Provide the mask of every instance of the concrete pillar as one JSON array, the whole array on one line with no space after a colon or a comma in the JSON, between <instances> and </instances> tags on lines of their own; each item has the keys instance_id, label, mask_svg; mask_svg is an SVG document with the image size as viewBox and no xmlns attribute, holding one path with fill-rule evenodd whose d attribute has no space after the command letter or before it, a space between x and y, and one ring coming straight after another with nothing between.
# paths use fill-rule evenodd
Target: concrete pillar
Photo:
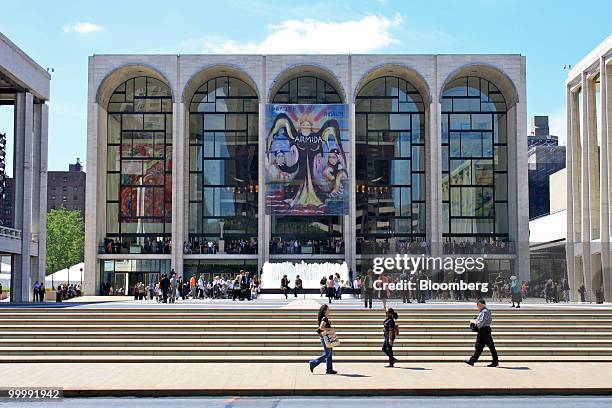
<instances>
[{"instance_id":1,"label":"concrete pillar","mask_svg":"<svg viewBox=\"0 0 612 408\"><path fill-rule=\"evenodd\" d=\"M600 218L602 272L604 283L604 294L606 301L610 302L612 298L612 257L610 251L610 236L611 228L610 221L611 213L610 187L609 183L612 176L610 166L611 142L610 137L612 132L610 127L612 120L610 116L610 103L609 99L612 91L609 87L611 82L608 77L610 69L606 64L605 57L600 59L600 108L601 126L600 133L601 137L600 190L601 209Z\"/></svg>"},{"instance_id":2,"label":"concrete pillar","mask_svg":"<svg viewBox=\"0 0 612 408\"><path fill-rule=\"evenodd\" d=\"M39 222L38 233L38 275L37 279L44 282L46 267L46 253L47 207L47 180L48 158L48 106L45 104L40 104L40 119L39 142L40 146L39 151L39 159L38 174L34 174L39 181L39 214L38 218Z\"/></svg>"},{"instance_id":3,"label":"concrete pillar","mask_svg":"<svg viewBox=\"0 0 612 408\"><path fill-rule=\"evenodd\" d=\"M266 119L266 104L263 99L260 99L259 108L259 134L258 157L258 183L259 187L258 196L258 271L262 268L264 263L269 260L269 243L271 236L271 216L266 214L266 205L265 196L266 192L265 175L265 165L266 145L265 140L267 135L265 123ZM262 90L262 94L266 91Z\"/></svg>"},{"instance_id":4,"label":"concrete pillar","mask_svg":"<svg viewBox=\"0 0 612 408\"><path fill-rule=\"evenodd\" d=\"M356 264L356 221L357 217L356 200L356 138L355 115L355 105L352 94L347 101L349 104L349 146L348 150L349 170L349 214L343 217L345 221L344 224L344 231L345 259L350 270L354 272L353 280L357 273ZM348 93L352 88L352 84L349 79ZM349 76L351 71L349 66Z\"/></svg>"},{"instance_id":5,"label":"concrete pillar","mask_svg":"<svg viewBox=\"0 0 612 408\"><path fill-rule=\"evenodd\" d=\"M425 128L426 135L425 140L425 146L426 168L425 180L426 198L426 239L430 246L431 256L437 257L442 255L443 251L443 239L442 192L441 139L441 104L436 100L432 100L425 114L427 124ZM437 90L432 90L432 95L438 95Z\"/></svg>"},{"instance_id":6,"label":"concrete pillar","mask_svg":"<svg viewBox=\"0 0 612 408\"><path fill-rule=\"evenodd\" d=\"M27 302L31 300L30 293L30 288L33 282L30 275L31 269L32 213L32 190L33 184L32 151L34 142L33 115L33 95L27 92L15 94L15 114L14 131L15 141L14 154L15 158L14 165L15 228L21 230L22 237L21 248L21 254L15 256L14 268L12 276L11 292L11 300L18 302Z\"/></svg>"},{"instance_id":7,"label":"concrete pillar","mask_svg":"<svg viewBox=\"0 0 612 408\"><path fill-rule=\"evenodd\" d=\"M98 253L98 237L99 233L98 228L99 219L105 216L106 210L99 206L99 195L104 193L99 192L100 183L104 180L101 174L103 172L100 166L106 159L102 157L99 151L99 120L102 113L98 103L90 100L88 104L87 135L88 135L87 146L86 171L87 171L86 184L85 232L85 252L84 281L83 290L85 294L90 295L100 294L100 290L97 253ZM102 140L106 140L105 136Z\"/></svg>"},{"instance_id":8,"label":"concrete pillar","mask_svg":"<svg viewBox=\"0 0 612 408\"><path fill-rule=\"evenodd\" d=\"M568 282L570 286L570 300L576 300L576 276L574 242L574 215L575 183L574 185L575 164L573 160L573 154L575 147L573 127L573 123L574 99L570 88L566 86L566 130L567 128L566 141L567 145L566 152L566 169L567 173L566 178L566 225L567 230L566 245L566 262L568 277Z\"/></svg>"},{"instance_id":9,"label":"concrete pillar","mask_svg":"<svg viewBox=\"0 0 612 408\"><path fill-rule=\"evenodd\" d=\"M516 175L516 180L514 188L516 196L509 196L509 206L513 208L513 202L516 203L516 218L511 216L513 211L509 208L509 220L515 220L516 226L516 240L517 244L516 251L517 260L516 265L517 269L516 273L519 280L530 281L530 275L529 226L529 204L527 156L527 113L527 103L526 86L525 81L520 81L522 82L518 88L518 98L513 109L515 118L513 122L514 133L509 131L508 134L514 138L514 150L515 162L509 161L509 165L515 169ZM521 77L526 78L524 59L521 68ZM509 144L509 149L512 145L513 144Z\"/></svg>"},{"instance_id":10,"label":"concrete pillar","mask_svg":"<svg viewBox=\"0 0 612 408\"><path fill-rule=\"evenodd\" d=\"M185 234L185 219L183 215L188 212L183 191L189 188L185 180L185 164L189 162L188 157L188 153L185 148L185 141L188 136L185 131L186 115L185 105L182 101L176 102L173 103L172 158L172 215L171 268L173 268L178 277L183 275L183 245Z\"/></svg>"},{"instance_id":11,"label":"concrete pillar","mask_svg":"<svg viewBox=\"0 0 612 408\"><path fill-rule=\"evenodd\" d=\"M271 236L271 217L266 214L266 206L265 195L266 191L265 178L265 170L266 140L267 135L266 126L266 104L268 100L268 84L266 79L267 75L267 60L264 55L262 63L260 95L259 94L258 139L259 141L258 146L258 271L262 268L264 263L269 260L269 244Z\"/></svg>"},{"instance_id":12,"label":"concrete pillar","mask_svg":"<svg viewBox=\"0 0 612 408\"><path fill-rule=\"evenodd\" d=\"M576 299L580 299L578 292L579 287L584 281L584 264L582 260L583 247L582 246L583 239L582 222L582 172L582 147L580 134L581 130L581 121L579 101L579 90L571 93L571 111L572 165L573 173L572 180L573 188L572 192L573 196L573 212L571 216L573 223L573 228L574 234L572 238L572 246L574 251L575 257L572 262L576 270L573 291ZM576 268L577 264L580 268Z\"/></svg>"},{"instance_id":13,"label":"concrete pillar","mask_svg":"<svg viewBox=\"0 0 612 408\"><path fill-rule=\"evenodd\" d=\"M589 114L588 81L587 76L583 73L581 82L582 102L582 110L580 114L581 125L580 129L581 143L581 200L582 204L581 209L582 235L581 233L584 271L584 282L586 290L585 296L587 301L593 300L592 281L591 243L591 231L590 214L591 210L590 195L591 175L589 163L590 156L589 119Z\"/></svg>"}]
</instances>

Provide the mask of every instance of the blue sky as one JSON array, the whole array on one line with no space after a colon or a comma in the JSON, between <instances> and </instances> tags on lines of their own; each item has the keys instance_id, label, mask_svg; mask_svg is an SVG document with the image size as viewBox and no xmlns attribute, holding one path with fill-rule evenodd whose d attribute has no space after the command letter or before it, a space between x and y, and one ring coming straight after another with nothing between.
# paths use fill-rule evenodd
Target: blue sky
<instances>
[{"instance_id":1,"label":"blue sky","mask_svg":"<svg viewBox=\"0 0 612 408\"><path fill-rule=\"evenodd\" d=\"M612 1L590 1L588 10L580 1L498 1L490 0L458 1L362 0L346 2L328 0L320 2L244 0L228 1L117 1L91 2L3 1L0 17L0 30L42 66L54 68L51 85L49 145L49 170L62 170L77 157L86 158L87 57L92 54L113 53L284 52L290 51L310 53L332 52L375 53L519 53L527 57L528 116L539 114L551 116L553 132L564 138L564 65L576 63L609 34L611 29ZM10 113L6 107L0 109L0 131L6 130Z\"/></svg>"}]
</instances>

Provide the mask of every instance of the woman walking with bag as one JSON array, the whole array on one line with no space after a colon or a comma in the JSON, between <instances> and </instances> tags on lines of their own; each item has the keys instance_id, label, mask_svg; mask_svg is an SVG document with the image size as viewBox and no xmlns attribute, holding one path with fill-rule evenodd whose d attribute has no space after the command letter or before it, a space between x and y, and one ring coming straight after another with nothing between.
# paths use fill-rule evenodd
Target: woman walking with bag
<instances>
[{"instance_id":1,"label":"woman walking with bag","mask_svg":"<svg viewBox=\"0 0 612 408\"><path fill-rule=\"evenodd\" d=\"M311 373L313 369L323 362L326 362L326 374L337 374L337 371L333 370L333 362L332 355L334 346L339 344L339 342L332 327L329 317L330 310L328 305L325 304L320 307L318 314L318 326L317 333L319 334L320 340L324 350L324 353L316 359L310 360L309 365Z\"/></svg>"},{"instance_id":2,"label":"woman walking with bag","mask_svg":"<svg viewBox=\"0 0 612 408\"><path fill-rule=\"evenodd\" d=\"M387 367L394 367L394 365L397 360L394 356L393 351L393 345L396 338L397 332L398 327L396 322L398 315L393 308L388 308L386 311L386 317L384 323L384 340L382 350L389 358L389 363Z\"/></svg>"}]
</instances>

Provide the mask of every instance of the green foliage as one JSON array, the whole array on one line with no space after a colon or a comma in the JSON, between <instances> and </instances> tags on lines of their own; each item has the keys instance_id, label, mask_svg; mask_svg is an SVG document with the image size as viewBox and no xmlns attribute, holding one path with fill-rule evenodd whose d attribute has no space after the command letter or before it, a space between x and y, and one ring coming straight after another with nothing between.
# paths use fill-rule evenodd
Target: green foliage
<instances>
[{"instance_id":1,"label":"green foliage","mask_svg":"<svg viewBox=\"0 0 612 408\"><path fill-rule=\"evenodd\" d=\"M84 221L79 211L75 210L71 211L64 208L60 209L52 209L47 216L47 237L46 274L48 275L61 269L69 267L84 261Z\"/></svg>"}]
</instances>

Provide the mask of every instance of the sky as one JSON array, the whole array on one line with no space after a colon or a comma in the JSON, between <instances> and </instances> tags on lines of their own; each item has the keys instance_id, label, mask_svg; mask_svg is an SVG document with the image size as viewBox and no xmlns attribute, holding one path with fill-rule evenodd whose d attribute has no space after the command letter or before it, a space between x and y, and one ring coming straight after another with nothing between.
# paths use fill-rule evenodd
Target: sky
<instances>
[{"instance_id":1,"label":"sky","mask_svg":"<svg viewBox=\"0 0 612 408\"><path fill-rule=\"evenodd\" d=\"M79 156L84 163L86 157L87 71L88 56L95 54L131 53L468 53L500 53L521 54L527 57L527 107L529 122L532 115L550 115L552 132L565 141L564 82L567 76L566 66L575 64L611 33L612 2L593 0L586 9L583 3L575 1L515 0L415 1L411 0L291 1L238 0L230 1L115 1L30 1L3 1L0 16L0 31L42 66L52 68L49 132L49 170L63 170ZM7 107L0 107L0 132L12 133L12 110ZM13 173L10 159L7 164L8 173Z\"/></svg>"}]
</instances>

